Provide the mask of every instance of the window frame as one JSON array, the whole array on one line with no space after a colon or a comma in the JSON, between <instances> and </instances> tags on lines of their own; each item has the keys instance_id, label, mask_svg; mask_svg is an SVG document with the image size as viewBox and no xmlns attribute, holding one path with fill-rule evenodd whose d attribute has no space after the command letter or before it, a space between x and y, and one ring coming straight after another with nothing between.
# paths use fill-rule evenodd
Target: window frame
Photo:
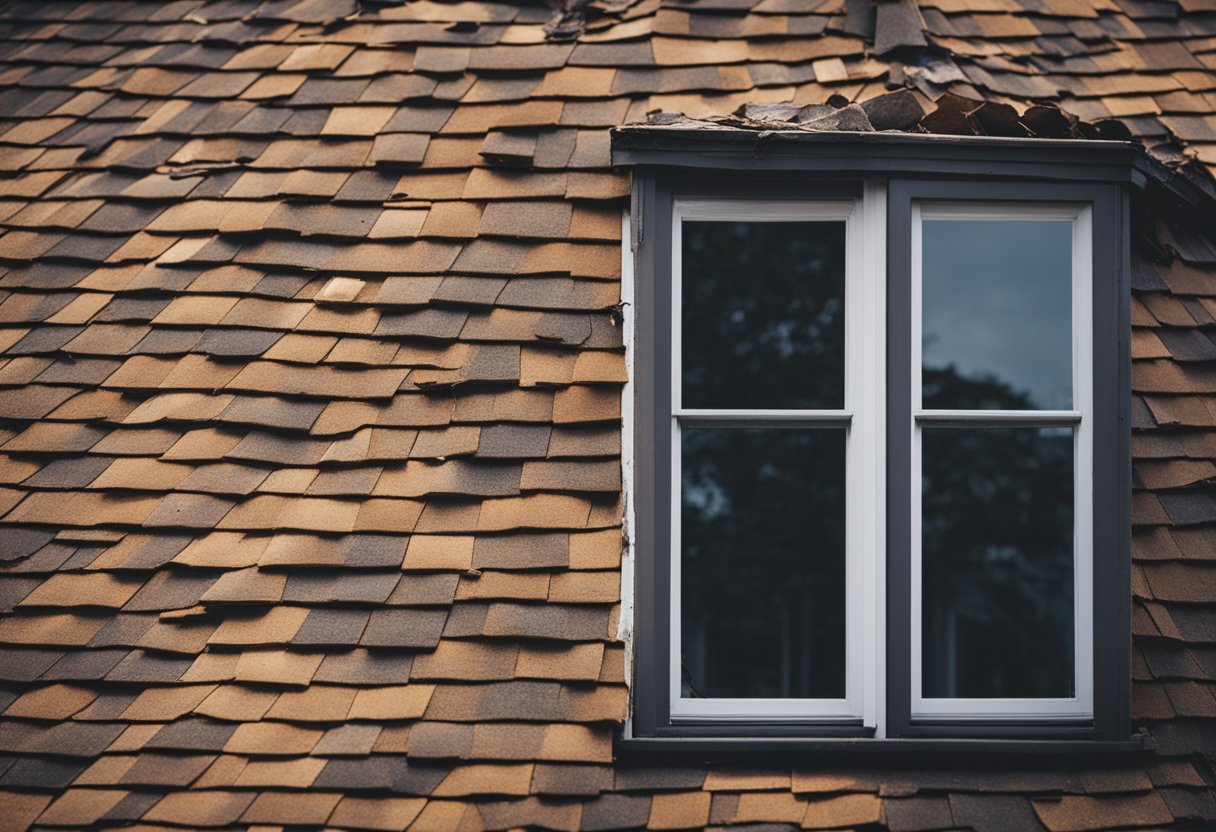
<instances>
[{"instance_id":1,"label":"window frame","mask_svg":"<svg viewBox=\"0 0 1216 832\"><path fill-rule=\"evenodd\" d=\"M906 374L888 373L887 386L888 537L887 562L889 585L908 586L910 591L888 593L887 662L887 735L897 737L1023 737L1121 739L1130 731L1130 403L1130 301L1126 196L1116 185L1042 182L974 182L928 179L894 179L888 188L888 366L910 368ZM1078 686L1089 681L1093 714L1043 713L1034 718L954 712L914 715L916 645L914 638L917 579L913 529L919 529L919 488L913 488L916 456L914 406L919 406L920 364L915 227L916 205L929 202L980 205L995 203L1032 210L1035 206L1089 206L1089 229L1074 227L1074 271L1085 254L1077 244L1082 231L1089 231L1089 299L1082 305L1078 277L1074 272L1074 362L1084 357L1083 339L1089 346L1088 390L1079 389L1074 378L1074 404L1089 432L1090 489L1077 489L1076 506L1086 511L1089 529L1090 605L1076 609L1075 620L1089 611L1092 631L1089 680L1078 665ZM1085 458L1074 460L1075 472L1084 468ZM901 630L894 622L903 620L912 624Z\"/></svg>"},{"instance_id":2,"label":"window frame","mask_svg":"<svg viewBox=\"0 0 1216 832\"><path fill-rule=\"evenodd\" d=\"M672 722L755 723L819 725L873 723L873 704L865 699L877 633L870 623L877 600L872 581L865 580L876 570L877 545L868 541L864 501L882 497L873 480L877 467L866 456L881 436L874 418L882 390L873 381L873 373L881 371L881 344L868 339L864 309L880 302L882 289L873 278L881 272L866 251L867 232L862 195L852 198L801 200L781 197L739 200L673 195L671 228L670 317L668 324L665 355L673 369L669 396L671 496L667 543L670 590L668 600L669 657L681 655L681 491L681 425L821 429L845 429L846 597L845 696L841 699L688 699L681 697L681 666L676 660L668 663L669 716ZM682 236L684 220L793 222L804 221L845 222L845 318L844 395L841 407L810 410L768 408L730 410L685 408L682 401Z\"/></svg>"},{"instance_id":3,"label":"window frame","mask_svg":"<svg viewBox=\"0 0 1216 832\"><path fill-rule=\"evenodd\" d=\"M1091 203L1030 202L1024 203L926 200L911 203L912 240L910 262L911 294L911 428L913 432L910 472L911 524L909 535L911 564L910 611L911 658L910 717L918 722L1007 721L1086 723L1093 719L1093 487L1092 386L1093 366L1093 232ZM923 589L922 524L923 428L928 427L981 428L985 427L1065 427L1072 430L1074 495L1073 575L1074 679L1077 694L1068 699L962 698L930 698L923 695ZM923 407L923 222L927 220L973 220L1020 221L1067 220L1070 224L1071 255L1070 272L1071 329L1070 366L1072 405L1071 409L971 410Z\"/></svg>"},{"instance_id":4,"label":"window frame","mask_svg":"<svg viewBox=\"0 0 1216 832\"><path fill-rule=\"evenodd\" d=\"M739 136L694 137L639 129L636 136L614 137L614 160L635 166L629 236L634 258L631 316L635 361L631 382L633 419L630 547L634 589L625 606L632 672L631 711L620 748L681 751L691 739L702 749L840 749L847 754L908 749L1069 753L1139 749L1130 732L1130 565L1129 318L1128 185L1144 184L1136 151L1122 143L1042 142L926 137L798 135L766 155L756 155L752 141ZM908 696L910 644L899 650L901 627L892 591L874 619L884 635L875 651L876 677L886 682L866 688L867 704L883 717L878 727L860 720L830 724L673 722L668 708L668 612L659 601L671 591L671 576L658 568L656 527L670 518L671 500L655 487L672 473L655 440L656 392L672 387L672 366L655 360L655 321L672 318L672 304L656 287L672 251L672 199L676 195L723 199L854 198L866 191L863 211L875 213L894 228L914 197L1027 201L1094 200L1094 273L1108 276L1095 282L1094 309L1105 325L1093 334L1096 363L1114 381L1095 397L1094 412L1107 414L1101 440L1120 450L1095 464L1095 480L1109 485L1103 529L1095 522L1095 546L1109 546L1094 577L1095 606L1105 604L1112 627L1096 627L1094 682L1098 697L1092 722L1085 725L986 722L912 723ZM887 282L885 364L907 367L910 321L901 301L900 259L910 263L910 233L882 235ZM879 415L887 440L886 456L876 454L886 498L898 500L911 486L892 453L911 444L890 389L902 386L888 374L886 408ZM888 505L876 531L888 544L874 580L908 584L908 557L891 544L910 518ZM1035 166L1028 145L1047 145L1044 165Z\"/></svg>"}]
</instances>

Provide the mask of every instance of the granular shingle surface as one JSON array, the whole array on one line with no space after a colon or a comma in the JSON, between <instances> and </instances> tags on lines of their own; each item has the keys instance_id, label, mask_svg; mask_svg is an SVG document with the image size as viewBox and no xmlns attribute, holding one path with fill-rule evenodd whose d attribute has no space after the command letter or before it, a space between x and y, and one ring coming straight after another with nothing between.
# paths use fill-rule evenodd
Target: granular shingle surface
<instances>
[{"instance_id":1,"label":"granular shingle surface","mask_svg":"<svg viewBox=\"0 0 1216 832\"><path fill-rule=\"evenodd\" d=\"M613 761L613 736L628 712L620 606L622 385L621 224L630 178L610 165L609 128L654 119L750 129L815 104L832 124L953 134L1131 136L1207 195L1216 169L1216 4L1208 0L601 0L555 3L496 0L179 0L171 2L26 2L0 5L0 827L35 828L629 829L784 829L991 830L1206 829L1216 824L1216 346L1216 221L1192 208L1134 218L1134 719L1153 750L1109 769L1046 762L971 770L799 761Z\"/></svg>"}]
</instances>

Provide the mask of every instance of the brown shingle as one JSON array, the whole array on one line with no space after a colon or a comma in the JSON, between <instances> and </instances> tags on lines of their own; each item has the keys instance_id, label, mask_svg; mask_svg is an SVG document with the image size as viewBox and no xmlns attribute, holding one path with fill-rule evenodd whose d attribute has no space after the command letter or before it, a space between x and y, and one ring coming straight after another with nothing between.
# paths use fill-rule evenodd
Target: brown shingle
<instances>
[{"instance_id":1,"label":"brown shingle","mask_svg":"<svg viewBox=\"0 0 1216 832\"><path fill-rule=\"evenodd\" d=\"M454 769L435 789L433 793L436 797L456 797L477 794L524 796L528 794L533 768L532 764L510 765L499 765L483 764L461 766Z\"/></svg>"},{"instance_id":2,"label":"brown shingle","mask_svg":"<svg viewBox=\"0 0 1216 832\"><path fill-rule=\"evenodd\" d=\"M235 823L253 800L255 795L245 792L203 791L169 793L145 814L145 821L207 826L223 826Z\"/></svg>"},{"instance_id":3,"label":"brown shingle","mask_svg":"<svg viewBox=\"0 0 1216 832\"><path fill-rule=\"evenodd\" d=\"M589 643L574 645L546 646L534 645L520 651L515 668L515 675L520 678L556 679L566 681L596 681L599 677L604 653L603 644Z\"/></svg>"},{"instance_id":4,"label":"brown shingle","mask_svg":"<svg viewBox=\"0 0 1216 832\"><path fill-rule=\"evenodd\" d=\"M241 817L241 821L247 823L267 823L309 825L316 826L323 825L341 799L341 794L310 792L306 793L276 792L262 792L252 803Z\"/></svg>"},{"instance_id":5,"label":"brown shingle","mask_svg":"<svg viewBox=\"0 0 1216 832\"><path fill-rule=\"evenodd\" d=\"M526 490L585 491L618 491L621 486L620 465L615 461L605 462L578 461L574 462L532 461L524 464L520 487Z\"/></svg>"},{"instance_id":6,"label":"brown shingle","mask_svg":"<svg viewBox=\"0 0 1216 832\"><path fill-rule=\"evenodd\" d=\"M218 687L193 709L195 713L226 721L255 722L261 719L278 697L277 692L261 691L234 685L223 685Z\"/></svg>"},{"instance_id":7,"label":"brown shingle","mask_svg":"<svg viewBox=\"0 0 1216 832\"><path fill-rule=\"evenodd\" d=\"M881 822L882 814L882 803L877 796L869 794L851 794L820 800L812 800L808 805L801 824L806 828L827 828L876 824Z\"/></svg>"},{"instance_id":8,"label":"brown shingle","mask_svg":"<svg viewBox=\"0 0 1216 832\"><path fill-rule=\"evenodd\" d=\"M2 791L0 795L0 800L4 803L9 822L14 829L24 829L30 827L54 798L49 795L22 793L11 791Z\"/></svg>"},{"instance_id":9,"label":"brown shingle","mask_svg":"<svg viewBox=\"0 0 1216 832\"><path fill-rule=\"evenodd\" d=\"M472 564L474 541L473 537L440 536L418 534L411 538L406 550L403 569L451 569L462 570L470 568Z\"/></svg>"},{"instance_id":10,"label":"brown shingle","mask_svg":"<svg viewBox=\"0 0 1216 832\"><path fill-rule=\"evenodd\" d=\"M647 823L647 829L686 829L704 827L709 822L710 794L706 792L679 792L658 794L652 798L649 817Z\"/></svg>"},{"instance_id":11,"label":"brown shingle","mask_svg":"<svg viewBox=\"0 0 1216 832\"><path fill-rule=\"evenodd\" d=\"M481 572L473 571L461 576L455 597L459 600L505 599L542 601L547 598L550 578L548 574L534 573Z\"/></svg>"},{"instance_id":12,"label":"brown shingle","mask_svg":"<svg viewBox=\"0 0 1216 832\"><path fill-rule=\"evenodd\" d=\"M235 668L235 680L252 683L271 683L285 685L307 685L325 657L320 654L306 654L285 652L276 649L260 650L247 650L241 653Z\"/></svg>"},{"instance_id":13,"label":"brown shingle","mask_svg":"<svg viewBox=\"0 0 1216 832\"><path fill-rule=\"evenodd\" d=\"M1067 795L1057 800L1033 800L1034 809L1039 818L1051 832L1081 832L1115 826L1168 824L1174 818L1160 796L1154 792L1142 795L1097 797L1074 795Z\"/></svg>"},{"instance_id":14,"label":"brown shingle","mask_svg":"<svg viewBox=\"0 0 1216 832\"><path fill-rule=\"evenodd\" d=\"M302 607L273 607L263 615L255 617L235 617L226 619L216 630L208 641L212 644L229 645L256 645L289 643L303 623L308 614L308 610Z\"/></svg>"},{"instance_id":15,"label":"brown shingle","mask_svg":"<svg viewBox=\"0 0 1216 832\"><path fill-rule=\"evenodd\" d=\"M472 755L474 730L474 726L465 724L434 722L422 722L412 726L409 733L407 750L411 757L419 759L466 759Z\"/></svg>"},{"instance_id":16,"label":"brown shingle","mask_svg":"<svg viewBox=\"0 0 1216 832\"><path fill-rule=\"evenodd\" d=\"M432 649L438 645L448 614L447 609L380 609L372 612L367 625L360 640L360 644L370 647L412 647Z\"/></svg>"},{"instance_id":17,"label":"brown shingle","mask_svg":"<svg viewBox=\"0 0 1216 832\"><path fill-rule=\"evenodd\" d=\"M86 789L69 789L57 798L38 818L41 823L51 825L83 827L95 824L129 794L125 791Z\"/></svg>"},{"instance_id":18,"label":"brown shingle","mask_svg":"<svg viewBox=\"0 0 1216 832\"><path fill-rule=\"evenodd\" d=\"M406 829L420 814L427 802L420 798L368 798L345 796L335 809L328 822L335 827L345 827L361 829L392 830Z\"/></svg>"},{"instance_id":19,"label":"brown shingle","mask_svg":"<svg viewBox=\"0 0 1216 832\"><path fill-rule=\"evenodd\" d=\"M499 645L461 641L446 640L441 642L432 653L419 655L414 661L411 678L422 681L448 680L506 680L512 678L516 662L518 649L512 644Z\"/></svg>"},{"instance_id":20,"label":"brown shingle","mask_svg":"<svg viewBox=\"0 0 1216 832\"><path fill-rule=\"evenodd\" d=\"M357 694L348 716L351 720L365 719L372 720L401 719L416 719L421 717L426 710L434 689L434 685L412 684L405 686L361 689Z\"/></svg>"},{"instance_id":21,"label":"brown shingle","mask_svg":"<svg viewBox=\"0 0 1216 832\"><path fill-rule=\"evenodd\" d=\"M569 536L564 534L516 534L507 536L478 536L474 546L471 566L479 569L510 569L565 568L569 563Z\"/></svg>"},{"instance_id":22,"label":"brown shingle","mask_svg":"<svg viewBox=\"0 0 1216 832\"><path fill-rule=\"evenodd\" d=\"M50 577L22 601L21 605L26 607L37 606L68 607L81 605L120 608L142 587L143 581L137 578L124 577L108 574L81 575L77 574L58 574Z\"/></svg>"},{"instance_id":23,"label":"brown shingle","mask_svg":"<svg viewBox=\"0 0 1216 832\"><path fill-rule=\"evenodd\" d=\"M105 619L97 618L86 618L68 613L53 615L21 615L21 617L8 617L0 621L0 639L18 645L85 645L106 624Z\"/></svg>"},{"instance_id":24,"label":"brown shingle","mask_svg":"<svg viewBox=\"0 0 1216 832\"><path fill-rule=\"evenodd\" d=\"M478 531L504 531L529 528L580 529L586 526L591 506L586 500L563 494L537 494L522 497L486 500L482 504L477 523Z\"/></svg>"},{"instance_id":25,"label":"brown shingle","mask_svg":"<svg viewBox=\"0 0 1216 832\"><path fill-rule=\"evenodd\" d=\"M602 572L568 572L554 575L550 583L548 601L555 603L612 603L620 599L620 581L618 575L610 570Z\"/></svg>"},{"instance_id":26,"label":"brown shingle","mask_svg":"<svg viewBox=\"0 0 1216 832\"><path fill-rule=\"evenodd\" d=\"M87 688L61 684L57 684L30 690L19 697L4 710L5 717L53 720L63 720L72 716L97 699L98 691Z\"/></svg>"},{"instance_id":27,"label":"brown shingle","mask_svg":"<svg viewBox=\"0 0 1216 832\"><path fill-rule=\"evenodd\" d=\"M282 693L266 715L268 719L282 720L292 722L340 722L345 719L355 696L355 690L346 687L314 685L303 691L289 692Z\"/></svg>"},{"instance_id":28,"label":"brown shingle","mask_svg":"<svg viewBox=\"0 0 1216 832\"><path fill-rule=\"evenodd\" d=\"M477 230L478 235L485 235L532 238L565 238L569 230L573 207L567 202L524 203L510 202L491 202L486 207Z\"/></svg>"},{"instance_id":29,"label":"brown shingle","mask_svg":"<svg viewBox=\"0 0 1216 832\"><path fill-rule=\"evenodd\" d=\"M165 722L177 719L191 712L207 698L215 689L215 685L186 685L164 690L153 688L144 691L132 701L122 713L121 718L132 721Z\"/></svg>"}]
</instances>

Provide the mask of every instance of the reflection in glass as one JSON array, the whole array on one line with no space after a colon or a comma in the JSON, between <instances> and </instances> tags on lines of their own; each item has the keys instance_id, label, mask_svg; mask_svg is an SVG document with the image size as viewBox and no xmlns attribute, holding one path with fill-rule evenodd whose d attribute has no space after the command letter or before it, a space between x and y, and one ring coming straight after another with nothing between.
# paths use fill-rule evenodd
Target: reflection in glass
<instances>
[{"instance_id":1,"label":"reflection in glass","mask_svg":"<svg viewBox=\"0 0 1216 832\"><path fill-rule=\"evenodd\" d=\"M922 592L923 696L930 698L1066 698L1074 696L1074 594L1073 551L1074 529L1073 437L1071 428L925 428L922 434Z\"/></svg>"},{"instance_id":2,"label":"reflection in glass","mask_svg":"<svg viewBox=\"0 0 1216 832\"><path fill-rule=\"evenodd\" d=\"M845 681L845 429L734 429L685 427L682 432L681 550L681 625L683 697L694 698L844 698Z\"/></svg>"},{"instance_id":3,"label":"reflection in glass","mask_svg":"<svg viewBox=\"0 0 1216 832\"><path fill-rule=\"evenodd\" d=\"M998 407L991 403L961 399L934 385L931 372L952 369L969 381L1002 383L1024 397L1032 409L1072 409L1072 223L1068 221L979 220L926 220L922 222L922 359L924 371L923 407L927 409L969 409Z\"/></svg>"},{"instance_id":4,"label":"reflection in glass","mask_svg":"<svg viewBox=\"0 0 1216 832\"><path fill-rule=\"evenodd\" d=\"M845 222L734 222L684 221L682 228L682 304L683 406L687 408L758 409L843 408Z\"/></svg>"}]
</instances>

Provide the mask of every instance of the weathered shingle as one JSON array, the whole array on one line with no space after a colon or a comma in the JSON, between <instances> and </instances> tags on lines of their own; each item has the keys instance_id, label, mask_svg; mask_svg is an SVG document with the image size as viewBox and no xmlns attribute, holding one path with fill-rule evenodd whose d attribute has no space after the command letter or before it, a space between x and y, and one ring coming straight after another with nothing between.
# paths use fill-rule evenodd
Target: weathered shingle
<instances>
[{"instance_id":1,"label":"weathered shingle","mask_svg":"<svg viewBox=\"0 0 1216 832\"><path fill-rule=\"evenodd\" d=\"M650 113L786 118L808 106L834 124L976 135L1138 137L1191 188L1216 169L1210 10L1204 3L818 2L723 0L676 5L626 1L559 10L504 2L110 4L86 2L5 7L0 90L0 505L0 678L0 800L12 827L308 825L341 828L684 828L1087 829L1211 824L1212 793L1190 761L1212 755L1216 506L1209 493L1216 461L1215 243L1199 217L1133 219L1136 717L1157 750L1116 770L814 773L779 765L637 766L611 760L613 726L626 718L626 649L617 639L621 587L622 387L628 380L621 314L621 221L629 176L611 169L608 129Z\"/></svg>"}]
</instances>

